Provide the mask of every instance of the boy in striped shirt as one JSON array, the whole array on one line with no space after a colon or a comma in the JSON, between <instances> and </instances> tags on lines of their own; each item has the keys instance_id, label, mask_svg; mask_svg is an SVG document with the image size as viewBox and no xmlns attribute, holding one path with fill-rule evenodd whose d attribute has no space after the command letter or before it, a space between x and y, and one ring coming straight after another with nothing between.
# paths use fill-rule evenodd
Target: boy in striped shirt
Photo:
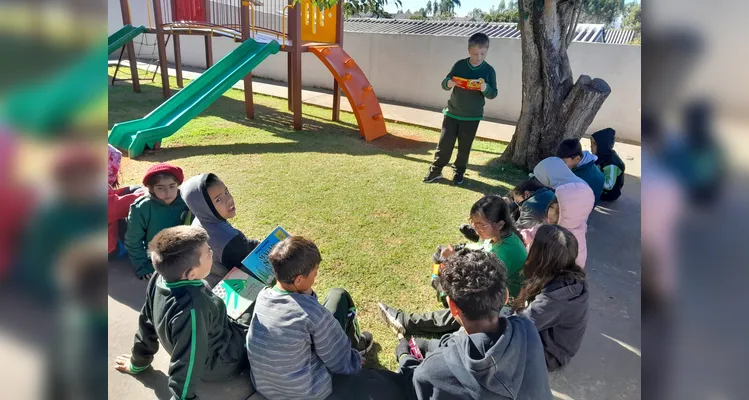
<instances>
[{"instance_id":1,"label":"boy in striped shirt","mask_svg":"<svg viewBox=\"0 0 749 400\"><path fill-rule=\"evenodd\" d=\"M360 332L356 318L356 309L350 296L344 289L332 289L321 306L312 287L315 281L321 260L320 252L314 243L300 236L291 236L276 245L269 256L277 283L271 288L267 288L259 293L247 337L246 346L252 368L251 374L254 386L262 395L270 399L324 399L332 393L334 375L351 375L360 371L364 360L363 356L372 346L372 335L368 332Z\"/></svg>"}]
</instances>

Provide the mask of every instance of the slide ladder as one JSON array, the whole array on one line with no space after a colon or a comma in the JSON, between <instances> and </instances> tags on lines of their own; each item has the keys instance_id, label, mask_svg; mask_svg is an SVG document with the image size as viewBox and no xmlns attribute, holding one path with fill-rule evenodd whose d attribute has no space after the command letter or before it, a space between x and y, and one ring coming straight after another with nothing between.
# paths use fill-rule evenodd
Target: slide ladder
<instances>
[{"instance_id":1,"label":"slide ladder","mask_svg":"<svg viewBox=\"0 0 749 400\"><path fill-rule=\"evenodd\" d=\"M143 33L148 29L144 26L133 27L132 25L125 25L112 35L108 37L108 54L111 54L118 49L133 40L134 38Z\"/></svg>"},{"instance_id":2,"label":"slide ladder","mask_svg":"<svg viewBox=\"0 0 749 400\"><path fill-rule=\"evenodd\" d=\"M237 82L249 73L261 62L271 55L279 52L280 46L276 40L264 45L248 39L197 78L142 119L115 124L108 137L109 144L128 152L129 157L137 157L145 150L146 146L153 148L156 143L173 134L225 93Z\"/></svg>"},{"instance_id":3,"label":"slide ladder","mask_svg":"<svg viewBox=\"0 0 749 400\"><path fill-rule=\"evenodd\" d=\"M387 134L384 117L379 102L372 86L362 71L351 57L340 47L340 46L335 45L331 46L318 46L310 47L309 51L317 56L330 71L344 92L349 101L357 120L360 131L360 135L368 141L374 140Z\"/></svg>"}]
</instances>

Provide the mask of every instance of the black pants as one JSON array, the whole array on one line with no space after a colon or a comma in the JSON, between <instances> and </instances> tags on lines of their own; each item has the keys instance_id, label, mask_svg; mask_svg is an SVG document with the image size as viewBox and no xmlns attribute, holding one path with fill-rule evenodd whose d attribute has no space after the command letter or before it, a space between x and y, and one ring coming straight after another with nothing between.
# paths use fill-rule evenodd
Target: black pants
<instances>
[{"instance_id":1,"label":"black pants","mask_svg":"<svg viewBox=\"0 0 749 400\"><path fill-rule=\"evenodd\" d=\"M442 334L451 333L459 330L461 326L451 314L449 309L445 308L434 311L425 313L405 313L404 327L407 334L413 335L430 334Z\"/></svg>"},{"instance_id":2,"label":"black pants","mask_svg":"<svg viewBox=\"0 0 749 400\"><path fill-rule=\"evenodd\" d=\"M435 155L435 159L431 166L431 170L437 170L441 171L450 161L455 144L457 139L458 145L458 152L454 164L456 172L460 173L464 173L466 169L472 144L475 138L478 127L480 121L462 121L446 116L444 116L440 139L438 145Z\"/></svg>"}]
</instances>

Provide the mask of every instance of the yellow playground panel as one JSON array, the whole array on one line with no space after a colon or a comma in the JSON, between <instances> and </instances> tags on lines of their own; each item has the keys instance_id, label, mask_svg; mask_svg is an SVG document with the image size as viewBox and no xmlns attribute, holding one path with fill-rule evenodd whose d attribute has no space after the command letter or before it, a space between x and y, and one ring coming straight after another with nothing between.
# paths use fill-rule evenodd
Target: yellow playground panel
<instances>
[{"instance_id":1,"label":"yellow playground panel","mask_svg":"<svg viewBox=\"0 0 749 400\"><path fill-rule=\"evenodd\" d=\"M321 10L313 4L311 0L302 0L300 3L302 8L301 11L302 18L301 25L301 40L304 41L322 43L336 43L337 15L337 5L332 8Z\"/></svg>"}]
</instances>

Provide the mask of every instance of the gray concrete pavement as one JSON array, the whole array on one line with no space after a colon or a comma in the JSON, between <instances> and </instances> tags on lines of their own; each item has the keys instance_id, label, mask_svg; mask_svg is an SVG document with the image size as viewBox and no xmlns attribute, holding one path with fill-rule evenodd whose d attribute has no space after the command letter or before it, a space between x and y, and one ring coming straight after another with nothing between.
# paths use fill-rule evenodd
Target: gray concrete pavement
<instances>
[{"instance_id":1,"label":"gray concrete pavement","mask_svg":"<svg viewBox=\"0 0 749 400\"><path fill-rule=\"evenodd\" d=\"M617 142L616 148L627 165L627 174L622 196L618 201L597 207L589 219L587 271L591 293L589 323L580 351L568 367L549 376L556 398L580 400L619 399L640 399L640 359L641 340L640 287L641 281L640 258L640 147ZM109 286L109 357L111 365L117 355L129 351L137 322L138 311L142 305L145 283L134 278L126 266L110 265ZM109 398L168 399L166 380L168 357L163 350L156 355L152 370L137 379L109 370ZM435 128L440 126L442 117L439 111L413 109L398 105L382 104L384 113L390 119ZM245 399L249 394L248 376L241 376L226 384L203 384L197 392L205 399ZM485 120L479 135L490 140L510 140L513 126ZM279 84L255 81L252 86L257 92L284 97L287 89ZM333 102L329 93L306 90L303 96L305 102L329 106ZM191 71L185 71L185 78L195 78Z\"/></svg>"}]
</instances>

